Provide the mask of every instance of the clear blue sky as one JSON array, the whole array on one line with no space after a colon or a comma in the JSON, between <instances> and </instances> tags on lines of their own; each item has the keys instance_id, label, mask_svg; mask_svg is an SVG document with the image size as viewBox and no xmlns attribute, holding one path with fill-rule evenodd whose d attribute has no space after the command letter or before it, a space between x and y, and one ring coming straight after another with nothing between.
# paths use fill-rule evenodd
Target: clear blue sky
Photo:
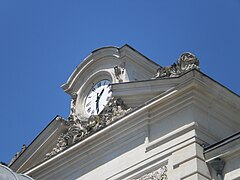
<instances>
[{"instance_id":1,"label":"clear blue sky","mask_svg":"<svg viewBox=\"0 0 240 180\"><path fill-rule=\"evenodd\" d=\"M104 46L112 45L120 47L127 43L146 56L163 66L169 65L176 61L183 52L188 51L193 53L199 58L202 71L236 93L240 95L240 82L239 78L240 60L240 0L211 0L121 0L99 0L43 0L39 1L29 0L0 0L0 60L1 64L0 79L1 84L0 97L1 132L0 137L0 161L9 162L13 155L21 149L22 144L29 144L57 114L67 118L69 113L70 97L59 87L64 83L79 63L95 49Z\"/></svg>"}]
</instances>

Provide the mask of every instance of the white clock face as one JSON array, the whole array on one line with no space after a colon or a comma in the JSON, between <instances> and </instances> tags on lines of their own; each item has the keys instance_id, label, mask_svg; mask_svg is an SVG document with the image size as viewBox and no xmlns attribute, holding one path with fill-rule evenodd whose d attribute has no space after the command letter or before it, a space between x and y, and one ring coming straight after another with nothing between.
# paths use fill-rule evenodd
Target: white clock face
<instances>
[{"instance_id":1,"label":"white clock face","mask_svg":"<svg viewBox=\"0 0 240 180\"><path fill-rule=\"evenodd\" d=\"M97 115L101 113L101 112L107 104L111 97L112 93L110 86L110 81L106 79L104 79L94 84L85 100L85 108L86 112L89 116L92 115Z\"/></svg>"}]
</instances>

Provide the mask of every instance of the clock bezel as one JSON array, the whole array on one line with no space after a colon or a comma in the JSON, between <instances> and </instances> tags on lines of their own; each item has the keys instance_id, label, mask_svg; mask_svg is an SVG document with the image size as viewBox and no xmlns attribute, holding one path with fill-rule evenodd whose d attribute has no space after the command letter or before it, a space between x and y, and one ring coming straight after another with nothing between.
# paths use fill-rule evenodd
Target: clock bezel
<instances>
[{"instance_id":1,"label":"clock bezel","mask_svg":"<svg viewBox=\"0 0 240 180\"><path fill-rule=\"evenodd\" d=\"M77 96L74 107L71 106L72 109L73 107L75 111L76 116L81 119L84 119L90 117L89 114L86 113L85 108L85 100L93 85L102 80L105 79L109 80L111 83L111 84L116 82L114 74L114 72L105 69L96 72L90 76L85 78L81 80L79 80L79 83L82 84L78 91L74 91L74 90L75 89L71 90L77 94Z\"/></svg>"}]
</instances>

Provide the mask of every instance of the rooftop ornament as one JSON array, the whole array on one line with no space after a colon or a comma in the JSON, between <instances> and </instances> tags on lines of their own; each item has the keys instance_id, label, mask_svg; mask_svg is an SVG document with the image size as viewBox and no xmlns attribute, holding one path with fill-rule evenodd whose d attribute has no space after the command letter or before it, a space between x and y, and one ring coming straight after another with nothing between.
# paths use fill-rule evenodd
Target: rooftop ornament
<instances>
[{"instance_id":1,"label":"rooftop ornament","mask_svg":"<svg viewBox=\"0 0 240 180\"><path fill-rule=\"evenodd\" d=\"M170 66L162 67L158 68L157 71L156 75L154 75L153 79L156 79L170 77L177 77L181 75L186 72L191 70L194 69L200 70L199 64L199 60L193 54L189 52L184 52L179 58L176 63L174 63Z\"/></svg>"}]
</instances>

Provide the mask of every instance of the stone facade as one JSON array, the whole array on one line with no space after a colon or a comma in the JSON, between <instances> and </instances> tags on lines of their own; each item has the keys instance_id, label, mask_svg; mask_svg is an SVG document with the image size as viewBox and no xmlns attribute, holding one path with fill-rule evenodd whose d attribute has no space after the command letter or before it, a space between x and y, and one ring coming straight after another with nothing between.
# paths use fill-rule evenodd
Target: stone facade
<instances>
[{"instance_id":1,"label":"stone facade","mask_svg":"<svg viewBox=\"0 0 240 180\"><path fill-rule=\"evenodd\" d=\"M68 80L61 88L71 96L71 110L68 118L56 117L40 134L24 152L12 162L11 167L14 171L24 173L36 179L101 179L120 179L141 180L154 179L158 180L191 179L215 179L219 178L232 179L240 178L240 168L238 164L238 147L231 144L238 143L239 135L231 136L240 130L240 98L220 84L200 72L199 61L192 53L183 53L172 66L162 67L147 58L128 45L119 48L107 47L96 50L77 67ZM95 90L96 84L104 79L111 81L111 96L105 102L103 110L96 115L89 115L86 111L86 99ZM104 91L105 84L99 84L100 91L96 91L96 101L91 102L98 107L98 101ZM226 150L225 154L220 156L220 149ZM222 140L230 135L230 140ZM222 167L219 162L224 162Z\"/></svg>"}]
</instances>

